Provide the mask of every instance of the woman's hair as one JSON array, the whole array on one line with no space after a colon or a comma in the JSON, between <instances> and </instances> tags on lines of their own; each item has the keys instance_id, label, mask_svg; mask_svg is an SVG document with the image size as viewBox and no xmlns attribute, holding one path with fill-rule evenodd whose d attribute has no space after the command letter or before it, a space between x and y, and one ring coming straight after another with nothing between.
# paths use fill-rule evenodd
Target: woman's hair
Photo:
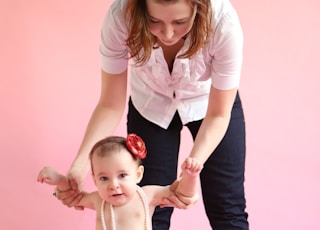
<instances>
[{"instance_id":1,"label":"woman's hair","mask_svg":"<svg viewBox=\"0 0 320 230\"><path fill-rule=\"evenodd\" d=\"M125 44L129 47L131 58L135 58L138 65L142 64L148 60L155 45L157 38L150 33L147 17L147 11L146 0L128 0L124 13L124 17L128 23L128 37ZM208 43L212 29L212 15L211 0L187 0L194 9L195 6L197 11L195 16L194 23L189 33L191 38L189 47L187 51L179 56L177 58L189 58L196 54L196 53ZM158 2L176 2L181 0L154 0Z\"/></svg>"},{"instance_id":2,"label":"woman's hair","mask_svg":"<svg viewBox=\"0 0 320 230\"><path fill-rule=\"evenodd\" d=\"M93 155L95 155L102 158L108 155L112 154L117 153L122 150L126 150L133 158L135 162L136 161L138 165L142 165L141 159L138 158L128 150L126 143L126 138L118 136L109 136L97 142L92 148L89 154L89 158L91 163L91 169L93 174L93 170L92 161Z\"/></svg>"}]
</instances>

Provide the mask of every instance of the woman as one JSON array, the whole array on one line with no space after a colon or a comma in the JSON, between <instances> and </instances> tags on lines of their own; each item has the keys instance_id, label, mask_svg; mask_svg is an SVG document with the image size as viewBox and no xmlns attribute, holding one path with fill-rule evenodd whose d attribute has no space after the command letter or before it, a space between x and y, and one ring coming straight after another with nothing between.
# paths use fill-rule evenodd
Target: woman
<instances>
[{"instance_id":1,"label":"woman","mask_svg":"<svg viewBox=\"0 0 320 230\"><path fill-rule=\"evenodd\" d=\"M188 156L198 160L204 167L200 175L203 199L207 215L213 229L248 229L244 190L245 140L245 127L243 113L238 91L242 61L243 34L237 15L229 0L143 0L116 0L110 8L103 23L100 49L102 64L102 78L100 98L90 120L78 153L67 175L74 190L60 193L58 197L65 205L74 206L80 198L79 191L89 168L88 155L92 146L96 141L112 134L119 123L126 105L127 94L128 66L130 66L130 94L127 121L128 133L136 133L145 140L149 155L144 161L145 175L140 185L152 184L165 185L170 184L176 179L177 163L180 141L180 133L183 125L189 129L194 139L194 144ZM153 229L158 230L169 229L172 208L157 209L153 217ZM176 200L172 200L178 207L182 206Z\"/></svg>"}]
</instances>

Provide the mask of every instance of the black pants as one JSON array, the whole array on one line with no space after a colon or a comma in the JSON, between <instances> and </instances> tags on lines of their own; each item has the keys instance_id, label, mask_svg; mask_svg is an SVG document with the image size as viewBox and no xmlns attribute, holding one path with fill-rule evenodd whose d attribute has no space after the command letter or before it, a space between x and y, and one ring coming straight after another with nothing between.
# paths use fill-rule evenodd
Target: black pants
<instances>
[{"instance_id":1,"label":"black pants","mask_svg":"<svg viewBox=\"0 0 320 230\"><path fill-rule=\"evenodd\" d=\"M218 230L243 230L248 229L247 214L245 211L246 203L244 192L245 146L245 126L243 112L239 94L237 94L232 111L230 123L226 134L221 142L213 153L206 162L200 175L203 200L207 216L213 229ZM146 144L148 154L143 163L145 168L144 176L140 185L154 184L165 185L171 184L177 178L177 165L180 142L181 131L183 126L178 113L176 113L168 128L164 129L149 121L142 117L134 107L130 99L129 104L128 119L127 128L128 133L135 133L142 137ZM173 208L156 208L153 218L153 230L167 230L170 226L170 220ZM196 136L202 121L202 120L186 124L194 139Z\"/></svg>"}]
</instances>

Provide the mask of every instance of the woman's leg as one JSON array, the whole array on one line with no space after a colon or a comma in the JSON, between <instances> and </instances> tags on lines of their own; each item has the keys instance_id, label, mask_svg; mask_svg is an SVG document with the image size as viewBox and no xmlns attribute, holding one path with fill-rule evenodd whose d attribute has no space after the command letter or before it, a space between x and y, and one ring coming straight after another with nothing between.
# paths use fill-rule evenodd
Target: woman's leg
<instances>
[{"instance_id":1,"label":"woman's leg","mask_svg":"<svg viewBox=\"0 0 320 230\"><path fill-rule=\"evenodd\" d=\"M226 134L221 142L213 153L206 162L200 176L201 180L202 194L205 207L208 218L213 229L218 230L248 230L247 214L245 211L246 203L244 191L245 150L245 125L242 107L239 95L237 95L233 108L230 123ZM194 137L195 137L201 124L201 121L196 121L187 125Z\"/></svg>"},{"instance_id":2,"label":"woman's leg","mask_svg":"<svg viewBox=\"0 0 320 230\"><path fill-rule=\"evenodd\" d=\"M182 128L182 124L177 112L168 129L164 129L145 119L139 113L134 107L131 101L129 101L128 121L127 125L128 133L135 133L141 137L145 142L147 150L147 157L142 161L145 168L144 176L140 184L141 186L150 184L163 185L169 185L176 179L178 155L180 142L180 133ZM168 230L170 226L170 219L174 208L161 208L157 207L153 216L153 230Z\"/></svg>"}]
</instances>

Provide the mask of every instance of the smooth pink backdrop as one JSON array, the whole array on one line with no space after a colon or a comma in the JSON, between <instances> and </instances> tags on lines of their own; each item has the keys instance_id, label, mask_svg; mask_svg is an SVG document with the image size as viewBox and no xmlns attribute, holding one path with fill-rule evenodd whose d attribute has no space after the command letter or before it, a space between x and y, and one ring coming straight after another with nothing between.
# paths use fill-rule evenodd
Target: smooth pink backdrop
<instances>
[{"instance_id":1,"label":"smooth pink backdrop","mask_svg":"<svg viewBox=\"0 0 320 230\"><path fill-rule=\"evenodd\" d=\"M100 84L99 38L100 27L105 13L111 1L77 1L1 0L0 15L0 96L1 108L0 131L0 150L2 158L0 162L1 192L0 199L2 207L0 218L1 229L53 230L60 229L84 230L93 229L95 220L94 211L77 211L64 207L52 195L53 187L36 183L37 172L45 165L51 165L63 172L67 170L76 153L90 115L99 95ZM249 0L239 1L233 0L242 22L245 38L243 75L240 89L246 115L247 133L247 150L246 183L247 203L251 228L255 230L283 229L298 230L313 230L320 229L320 185L319 181L320 171L320 121L320 72L319 68L320 38L320 19L319 14L320 4L319 0L293 1L259 1ZM203 208L202 202L198 202L192 209L175 211L172 221L172 229L210 229ZM181 151L181 159L187 155L191 147L191 138L188 132L184 130ZM116 134L125 135L125 116ZM92 191L94 187L88 175L85 189Z\"/></svg>"}]
</instances>

